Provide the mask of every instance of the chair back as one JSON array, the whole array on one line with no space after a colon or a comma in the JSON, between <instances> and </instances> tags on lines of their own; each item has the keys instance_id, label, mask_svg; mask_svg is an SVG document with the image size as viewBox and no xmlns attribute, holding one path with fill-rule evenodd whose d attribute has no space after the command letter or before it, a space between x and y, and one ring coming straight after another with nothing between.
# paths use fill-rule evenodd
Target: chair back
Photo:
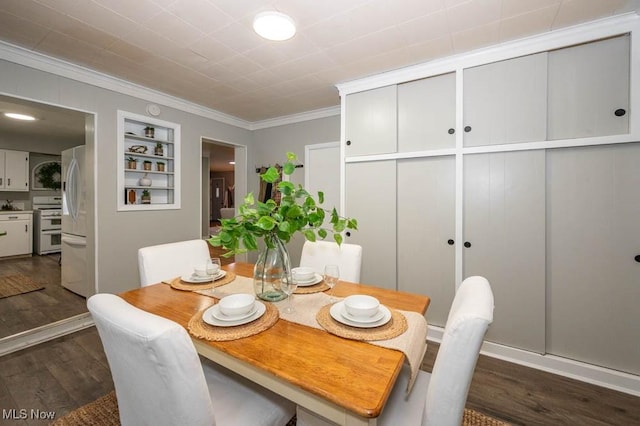
<instances>
[{"instance_id":1,"label":"chair back","mask_svg":"<svg viewBox=\"0 0 640 426\"><path fill-rule=\"evenodd\" d=\"M338 264L340 271L340 279L347 281L358 283L360 279L362 260L362 248L360 245L343 243L339 247L335 242L321 241L312 242L306 240L301 253L300 266L312 267L318 274L323 274L325 265L330 264Z\"/></svg>"},{"instance_id":2,"label":"chair back","mask_svg":"<svg viewBox=\"0 0 640 426\"><path fill-rule=\"evenodd\" d=\"M494 297L489 282L483 277L473 276L465 279L459 287L454 298L445 327L443 336L433 368L429 383L423 420L423 425L436 426L459 426L462 422L467 396L475 367L483 340L489 325L493 320Z\"/></svg>"},{"instance_id":3,"label":"chair back","mask_svg":"<svg viewBox=\"0 0 640 426\"><path fill-rule=\"evenodd\" d=\"M138 261L140 280L140 284L142 287L153 284L182 275L192 273L196 266L205 265L210 256L208 245L206 241L198 239L145 247L138 250Z\"/></svg>"},{"instance_id":4,"label":"chair back","mask_svg":"<svg viewBox=\"0 0 640 426\"><path fill-rule=\"evenodd\" d=\"M138 309L117 296L110 294L96 294L88 299L87 306L94 320L104 348L114 382L120 417L121 425L215 425L213 408L201 363L193 344L185 329L175 322Z\"/></svg>"}]
</instances>

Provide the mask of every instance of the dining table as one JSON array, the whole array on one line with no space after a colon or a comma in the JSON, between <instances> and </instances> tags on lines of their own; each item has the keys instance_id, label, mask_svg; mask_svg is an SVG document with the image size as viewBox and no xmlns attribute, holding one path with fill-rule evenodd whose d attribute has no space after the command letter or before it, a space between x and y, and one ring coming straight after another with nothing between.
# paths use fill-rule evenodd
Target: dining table
<instances>
[{"instance_id":1,"label":"dining table","mask_svg":"<svg viewBox=\"0 0 640 426\"><path fill-rule=\"evenodd\" d=\"M281 315L270 328L250 336L222 341L213 341L192 336L194 346L200 355L296 403L299 424L376 425L376 419L381 413L406 360L405 352L368 342L341 337L319 327L313 327L283 319ZM188 329L194 317L218 302L219 298L201 292L177 290L166 281L120 293L122 298L136 307L171 320ZM394 310L417 313L424 317L431 301L428 296L387 289L365 284L340 281L331 291L331 296L338 299L355 294L373 295L382 305ZM225 273L252 280L254 264L237 262L222 267ZM294 307L306 296L298 293L292 300Z\"/></svg>"}]
</instances>

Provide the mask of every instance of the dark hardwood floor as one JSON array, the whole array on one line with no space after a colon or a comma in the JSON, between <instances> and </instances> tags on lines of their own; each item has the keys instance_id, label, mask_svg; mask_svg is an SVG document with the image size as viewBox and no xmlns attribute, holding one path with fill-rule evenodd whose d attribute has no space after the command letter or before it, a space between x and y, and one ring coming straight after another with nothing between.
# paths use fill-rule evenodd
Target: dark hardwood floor
<instances>
[{"instance_id":1,"label":"dark hardwood floor","mask_svg":"<svg viewBox=\"0 0 640 426\"><path fill-rule=\"evenodd\" d=\"M42 284L45 289L0 299L0 338L24 331L87 312L85 299L61 286L61 271L58 263L59 253L50 255L5 259L0 259L0 276L12 275L20 273L30 277L33 281Z\"/></svg>"},{"instance_id":2,"label":"dark hardwood floor","mask_svg":"<svg viewBox=\"0 0 640 426\"><path fill-rule=\"evenodd\" d=\"M488 357L481 356L476 368L467 403L467 407L516 425L610 425L623 426L640 424L640 398ZM17 409L51 411L55 412L57 418L113 390L113 384L99 337L95 328L91 328L8 355L0 358L0 408L4 410ZM436 343L430 343L423 364L423 369L430 372L438 347ZM12 420L2 419L0 425L46 425L49 421L32 419L24 420Z\"/></svg>"}]
</instances>

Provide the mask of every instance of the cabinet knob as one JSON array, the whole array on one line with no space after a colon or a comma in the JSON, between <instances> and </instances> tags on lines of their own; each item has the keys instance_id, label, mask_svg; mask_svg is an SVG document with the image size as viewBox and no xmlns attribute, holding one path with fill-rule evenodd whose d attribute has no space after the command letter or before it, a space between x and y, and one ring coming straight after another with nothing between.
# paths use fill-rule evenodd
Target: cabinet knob
<instances>
[{"instance_id":1,"label":"cabinet knob","mask_svg":"<svg viewBox=\"0 0 640 426\"><path fill-rule=\"evenodd\" d=\"M352 234L348 231L345 233L347 237L350 237L351 235Z\"/></svg>"},{"instance_id":2,"label":"cabinet knob","mask_svg":"<svg viewBox=\"0 0 640 426\"><path fill-rule=\"evenodd\" d=\"M618 117L621 117L625 115L626 114L626 110L621 108L616 110L615 109L614 115Z\"/></svg>"},{"instance_id":3,"label":"cabinet knob","mask_svg":"<svg viewBox=\"0 0 640 426\"><path fill-rule=\"evenodd\" d=\"M634 257L635 261L640 263L640 255L637 255Z\"/></svg>"},{"instance_id":4,"label":"cabinet knob","mask_svg":"<svg viewBox=\"0 0 640 426\"><path fill-rule=\"evenodd\" d=\"M454 245L454 240L452 239L450 239L447 241L448 245Z\"/></svg>"},{"instance_id":5,"label":"cabinet knob","mask_svg":"<svg viewBox=\"0 0 640 426\"><path fill-rule=\"evenodd\" d=\"M463 243L465 244L463 244L465 248L469 248L471 247L471 243L467 241L465 242Z\"/></svg>"},{"instance_id":6,"label":"cabinet knob","mask_svg":"<svg viewBox=\"0 0 640 426\"><path fill-rule=\"evenodd\" d=\"M350 146L351 145L351 141L349 140L347 140L346 143L347 146Z\"/></svg>"},{"instance_id":7,"label":"cabinet knob","mask_svg":"<svg viewBox=\"0 0 640 426\"><path fill-rule=\"evenodd\" d=\"M450 134L450 135L455 133L455 129L454 128L450 128L449 130L448 128L448 134Z\"/></svg>"},{"instance_id":8,"label":"cabinet knob","mask_svg":"<svg viewBox=\"0 0 640 426\"><path fill-rule=\"evenodd\" d=\"M465 126L464 131L466 132L470 132L472 129L472 127L470 126Z\"/></svg>"}]
</instances>

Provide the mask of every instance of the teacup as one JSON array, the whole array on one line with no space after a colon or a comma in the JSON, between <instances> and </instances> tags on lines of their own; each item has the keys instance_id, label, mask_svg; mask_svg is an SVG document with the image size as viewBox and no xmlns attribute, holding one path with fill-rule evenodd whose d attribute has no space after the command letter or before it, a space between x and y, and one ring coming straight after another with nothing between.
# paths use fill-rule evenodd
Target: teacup
<instances>
[{"instance_id":1,"label":"teacup","mask_svg":"<svg viewBox=\"0 0 640 426\"><path fill-rule=\"evenodd\" d=\"M374 297L366 295L353 295L345 298L344 301L344 306L348 314L356 318L368 318L374 316L379 310L379 301Z\"/></svg>"}]
</instances>

